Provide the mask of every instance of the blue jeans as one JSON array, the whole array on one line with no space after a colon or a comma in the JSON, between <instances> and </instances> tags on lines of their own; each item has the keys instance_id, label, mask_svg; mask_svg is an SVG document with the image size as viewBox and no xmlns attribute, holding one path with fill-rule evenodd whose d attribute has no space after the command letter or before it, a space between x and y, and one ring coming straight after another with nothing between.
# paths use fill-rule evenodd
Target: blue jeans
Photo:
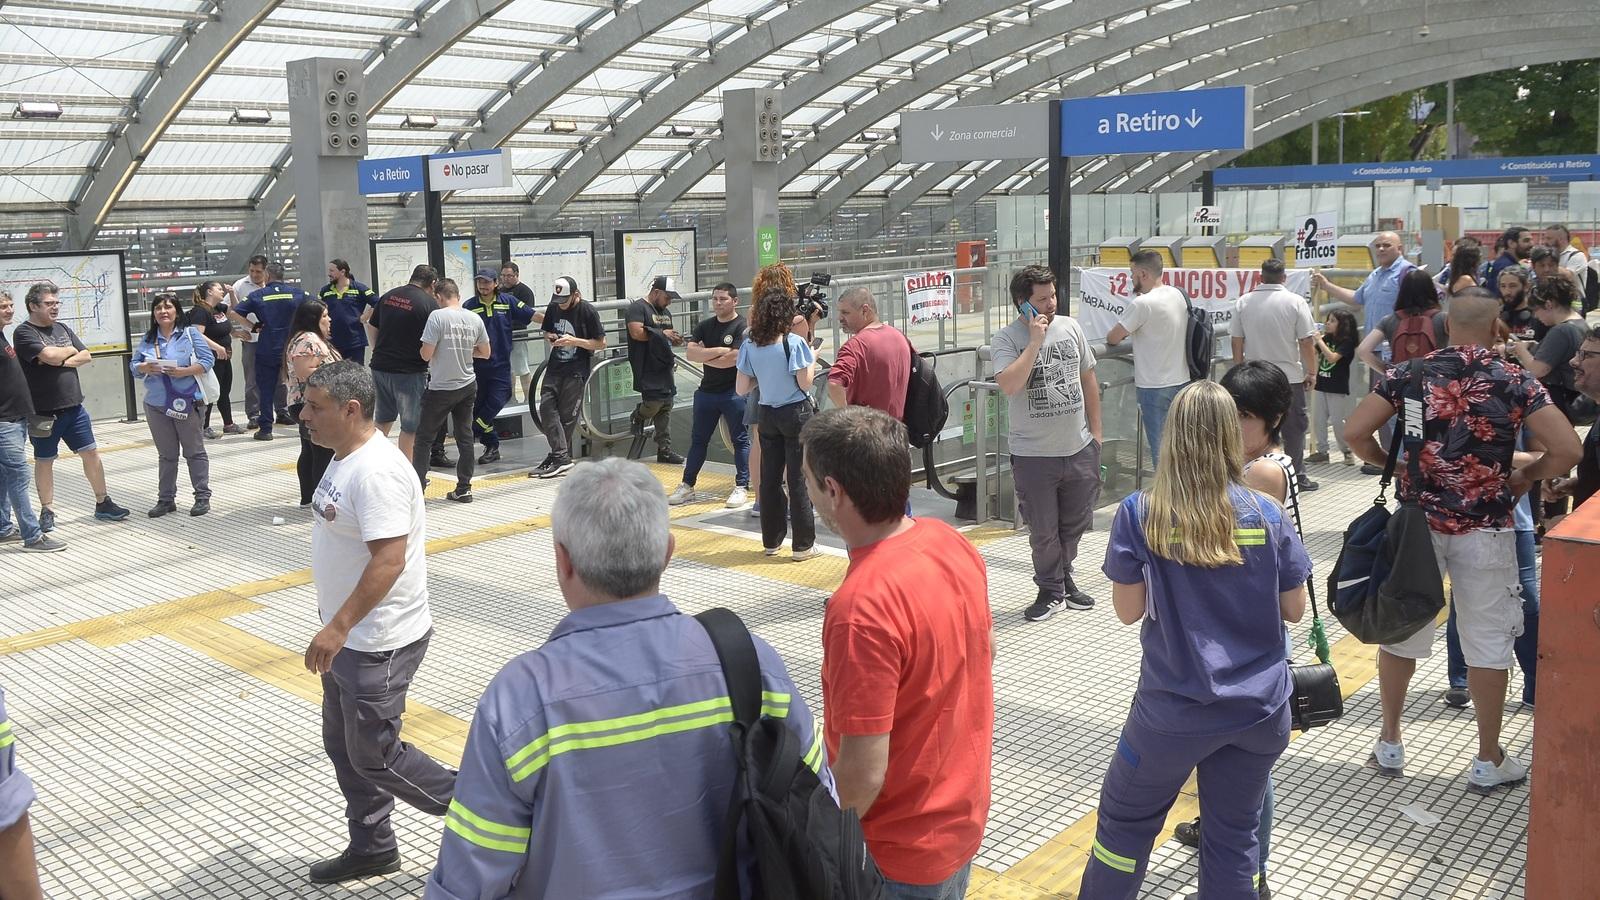
<instances>
[{"instance_id":1,"label":"blue jeans","mask_svg":"<svg viewBox=\"0 0 1600 900\"><path fill-rule=\"evenodd\" d=\"M1136 393L1143 426L1150 451L1152 469L1157 464L1162 433L1171 403L1183 385L1155 388L1137 388Z\"/></svg>"},{"instance_id":2,"label":"blue jeans","mask_svg":"<svg viewBox=\"0 0 1600 900\"><path fill-rule=\"evenodd\" d=\"M0 486L4 486L0 499L0 533L9 532L12 526L11 510L15 508L16 518L24 542L29 543L39 540L42 535L39 523L28 496L31 471L27 457L27 420L14 422L0 421Z\"/></svg>"},{"instance_id":3,"label":"blue jeans","mask_svg":"<svg viewBox=\"0 0 1600 900\"><path fill-rule=\"evenodd\" d=\"M719 419L725 422L733 444L737 486L749 487L749 432L744 423L747 399L739 396L732 390L722 393L711 393L697 389L694 395L691 445L686 458L682 479L683 483L693 487L706 459L707 452Z\"/></svg>"},{"instance_id":4,"label":"blue jeans","mask_svg":"<svg viewBox=\"0 0 1600 900\"><path fill-rule=\"evenodd\" d=\"M1524 633L1515 640L1514 653L1524 677L1523 702L1534 706L1540 606L1534 535L1531 531L1516 531L1516 552L1523 607ZM1447 626L1447 640L1448 680L1450 687L1465 689L1467 685L1467 667L1457 631L1455 607L1452 603Z\"/></svg>"},{"instance_id":5,"label":"blue jeans","mask_svg":"<svg viewBox=\"0 0 1600 900\"><path fill-rule=\"evenodd\" d=\"M971 871L971 863L969 862L944 881L933 885L914 885L885 879L885 900L962 900L967 890Z\"/></svg>"}]
</instances>

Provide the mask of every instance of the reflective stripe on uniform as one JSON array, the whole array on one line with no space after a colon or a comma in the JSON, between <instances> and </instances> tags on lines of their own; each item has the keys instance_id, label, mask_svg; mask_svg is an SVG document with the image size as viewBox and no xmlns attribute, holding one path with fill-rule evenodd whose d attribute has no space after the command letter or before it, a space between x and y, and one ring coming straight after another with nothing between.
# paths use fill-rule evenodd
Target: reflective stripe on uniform
<instances>
[{"instance_id":1,"label":"reflective stripe on uniform","mask_svg":"<svg viewBox=\"0 0 1600 900\"><path fill-rule=\"evenodd\" d=\"M270 294L262 296L258 299L262 302L293 299L294 295L290 293L281 293L277 294Z\"/></svg>"},{"instance_id":2,"label":"reflective stripe on uniform","mask_svg":"<svg viewBox=\"0 0 1600 900\"><path fill-rule=\"evenodd\" d=\"M507 825L489 820L474 813L457 799L452 799L447 812L445 823L447 828L468 842L487 849L520 854L527 853L532 828Z\"/></svg>"},{"instance_id":3,"label":"reflective stripe on uniform","mask_svg":"<svg viewBox=\"0 0 1600 900\"><path fill-rule=\"evenodd\" d=\"M731 722L733 718L730 697L722 696L698 702L673 706L617 718L558 725L525 746L505 761L513 781L522 781L539 771L554 757L575 750L616 746ZM777 718L787 718L790 694L763 691L761 715Z\"/></svg>"},{"instance_id":4,"label":"reflective stripe on uniform","mask_svg":"<svg viewBox=\"0 0 1600 900\"><path fill-rule=\"evenodd\" d=\"M0 749L5 749L15 743L15 736L13 732L13 724L8 720L0 721Z\"/></svg>"},{"instance_id":5,"label":"reflective stripe on uniform","mask_svg":"<svg viewBox=\"0 0 1600 900\"><path fill-rule=\"evenodd\" d=\"M1094 857L1112 869L1129 874L1135 873L1138 863L1132 859L1115 854L1108 850L1096 839L1093 843L1092 850Z\"/></svg>"},{"instance_id":6,"label":"reflective stripe on uniform","mask_svg":"<svg viewBox=\"0 0 1600 900\"><path fill-rule=\"evenodd\" d=\"M820 728L815 729L812 745L803 758L804 763L815 773L820 776L821 758L823 747L823 737Z\"/></svg>"},{"instance_id":7,"label":"reflective stripe on uniform","mask_svg":"<svg viewBox=\"0 0 1600 900\"><path fill-rule=\"evenodd\" d=\"M1237 546L1264 546L1266 542L1266 530L1262 528L1236 528L1232 533ZM1180 529L1174 528L1170 536L1170 543L1177 544L1182 543L1182 535Z\"/></svg>"}]
</instances>

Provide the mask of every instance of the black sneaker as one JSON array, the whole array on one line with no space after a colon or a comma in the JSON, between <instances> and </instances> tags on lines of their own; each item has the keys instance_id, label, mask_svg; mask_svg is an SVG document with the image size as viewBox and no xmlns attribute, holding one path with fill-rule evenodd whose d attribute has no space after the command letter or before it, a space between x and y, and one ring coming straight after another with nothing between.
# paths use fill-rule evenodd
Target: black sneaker
<instances>
[{"instance_id":1,"label":"black sneaker","mask_svg":"<svg viewBox=\"0 0 1600 900\"><path fill-rule=\"evenodd\" d=\"M1064 608L1066 604L1065 598L1051 597L1047 592L1040 590L1033 604L1024 611L1025 620L1036 622L1048 619L1056 612Z\"/></svg>"},{"instance_id":2,"label":"black sneaker","mask_svg":"<svg viewBox=\"0 0 1600 900\"><path fill-rule=\"evenodd\" d=\"M1065 591L1064 602L1067 608L1078 610L1086 610L1094 608L1096 602L1092 597L1073 586L1069 585Z\"/></svg>"},{"instance_id":3,"label":"black sneaker","mask_svg":"<svg viewBox=\"0 0 1600 900\"><path fill-rule=\"evenodd\" d=\"M429 468L453 468L456 461L441 451L430 454Z\"/></svg>"},{"instance_id":4,"label":"black sneaker","mask_svg":"<svg viewBox=\"0 0 1600 900\"><path fill-rule=\"evenodd\" d=\"M547 455L541 463L528 473L528 478L543 478L548 477L555 467L557 458L554 453Z\"/></svg>"},{"instance_id":5,"label":"black sneaker","mask_svg":"<svg viewBox=\"0 0 1600 900\"><path fill-rule=\"evenodd\" d=\"M97 503L95 509L95 518L107 521L122 521L130 515L129 510L118 505L109 497Z\"/></svg>"},{"instance_id":6,"label":"black sneaker","mask_svg":"<svg viewBox=\"0 0 1600 900\"><path fill-rule=\"evenodd\" d=\"M276 417L276 424L283 426L294 426L298 424L287 412L279 412Z\"/></svg>"},{"instance_id":7,"label":"black sneaker","mask_svg":"<svg viewBox=\"0 0 1600 900\"><path fill-rule=\"evenodd\" d=\"M347 851L334 858L313 863L309 870L309 880L315 884L330 884L378 875L391 874L400 871L400 857L397 849L383 854L368 856L356 856Z\"/></svg>"},{"instance_id":8,"label":"black sneaker","mask_svg":"<svg viewBox=\"0 0 1600 900\"><path fill-rule=\"evenodd\" d=\"M496 462L502 458L498 447L492 447L487 449L477 458L477 463L481 465Z\"/></svg>"},{"instance_id":9,"label":"black sneaker","mask_svg":"<svg viewBox=\"0 0 1600 900\"><path fill-rule=\"evenodd\" d=\"M176 506L174 502L164 500L159 502L146 513L149 518L158 518L176 511Z\"/></svg>"},{"instance_id":10,"label":"black sneaker","mask_svg":"<svg viewBox=\"0 0 1600 900\"><path fill-rule=\"evenodd\" d=\"M254 436L253 436L255 440L262 441L268 441L274 438L273 431L269 428L258 429Z\"/></svg>"},{"instance_id":11,"label":"black sneaker","mask_svg":"<svg viewBox=\"0 0 1600 900\"><path fill-rule=\"evenodd\" d=\"M1198 848L1200 843L1200 835L1201 821L1198 817L1191 821L1178 824L1173 830L1173 838L1183 845L1192 848Z\"/></svg>"},{"instance_id":12,"label":"black sneaker","mask_svg":"<svg viewBox=\"0 0 1600 900\"><path fill-rule=\"evenodd\" d=\"M1318 490L1320 486L1317 482L1307 479L1303 479L1299 482L1298 489L1303 492L1310 492Z\"/></svg>"},{"instance_id":13,"label":"black sneaker","mask_svg":"<svg viewBox=\"0 0 1600 900\"><path fill-rule=\"evenodd\" d=\"M56 526L56 516L52 509L48 508L41 508L38 518L41 531L46 533L54 530Z\"/></svg>"},{"instance_id":14,"label":"black sneaker","mask_svg":"<svg viewBox=\"0 0 1600 900\"><path fill-rule=\"evenodd\" d=\"M673 465L682 465L684 462L684 458L670 450L660 450L656 456L658 463Z\"/></svg>"},{"instance_id":15,"label":"black sneaker","mask_svg":"<svg viewBox=\"0 0 1600 900\"><path fill-rule=\"evenodd\" d=\"M470 486L464 486L447 492L445 496L446 500L462 503L472 503L474 498Z\"/></svg>"},{"instance_id":16,"label":"black sneaker","mask_svg":"<svg viewBox=\"0 0 1600 900\"><path fill-rule=\"evenodd\" d=\"M197 517L207 515L211 510L211 506L209 498L203 498L201 499L196 499L189 512L190 517ZM302 505L310 505L308 503Z\"/></svg>"},{"instance_id":17,"label":"black sneaker","mask_svg":"<svg viewBox=\"0 0 1600 900\"><path fill-rule=\"evenodd\" d=\"M1465 708L1470 706L1472 702L1470 693L1467 688L1460 688L1453 687L1445 691L1443 699L1445 705L1454 708Z\"/></svg>"},{"instance_id":18,"label":"black sneaker","mask_svg":"<svg viewBox=\"0 0 1600 900\"><path fill-rule=\"evenodd\" d=\"M548 471L540 478L555 478L566 474L576 465L570 458L562 457L553 458Z\"/></svg>"}]
</instances>

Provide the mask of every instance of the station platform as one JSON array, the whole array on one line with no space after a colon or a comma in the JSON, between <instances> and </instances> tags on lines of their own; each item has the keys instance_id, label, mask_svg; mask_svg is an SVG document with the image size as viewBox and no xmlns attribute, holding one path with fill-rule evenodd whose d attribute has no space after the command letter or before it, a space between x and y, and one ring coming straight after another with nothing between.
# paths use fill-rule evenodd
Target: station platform
<instances>
[{"instance_id":1,"label":"station platform","mask_svg":"<svg viewBox=\"0 0 1600 900\"><path fill-rule=\"evenodd\" d=\"M400 804L395 820L405 864L401 874L323 889L306 882L308 863L342 851L346 835L340 794L320 742L320 681L304 670L301 655L319 626L309 567L310 510L299 509L292 465L299 445L285 428L271 444L236 436L210 443L214 513L190 519L181 475L178 513L155 521L144 517L155 498L155 454L143 424L98 423L111 495L134 512L125 523L96 522L82 470L66 454L57 466L60 555L0 554L0 678L16 730L18 759L40 791L33 813L45 890L54 898L418 898L438 850L442 822ZM1416 676L1406 714L1407 778L1384 779L1363 766L1379 728L1375 649L1350 640L1332 619L1326 621L1348 703L1344 720L1295 739L1275 769L1277 803L1269 880L1275 897L1299 900L1342 898L1522 898L1530 791L1526 785L1483 798L1465 790L1476 735L1471 711L1446 708L1443 639ZM1117 623L1101 568L1105 532L1085 537L1077 583L1101 601L1097 608L1028 624L1020 612L1034 597L1026 534L992 524L966 530L987 561L998 638L993 807L969 898L1074 898L1093 835L1098 792L1138 677L1138 629ZM556 585L548 514L561 480L537 481L510 467L480 476L471 506L442 501L450 477L435 478L427 507L434 639L410 693L404 735L444 761L458 761L480 691L507 660L542 643L566 610ZM823 602L845 573L846 558L835 544L805 563L763 556L755 521L723 507L731 474L713 465L698 485L708 500L671 509L678 553L664 576L664 590L686 613L726 604L780 651L808 704L819 714ZM1322 583L1345 525L1372 500L1376 479L1339 464L1310 467L1323 489L1302 496L1308 544ZM1154 853L1142 897L1166 900L1195 891L1196 853L1168 839ZM1512 700L1506 716L1504 746L1530 759L1533 712ZM1192 783L1172 812L1169 825L1195 815ZM677 467L651 466L669 491L679 481ZM1511 697L1520 696L1520 674L1512 672ZM1310 616L1292 631L1303 643Z\"/></svg>"}]
</instances>

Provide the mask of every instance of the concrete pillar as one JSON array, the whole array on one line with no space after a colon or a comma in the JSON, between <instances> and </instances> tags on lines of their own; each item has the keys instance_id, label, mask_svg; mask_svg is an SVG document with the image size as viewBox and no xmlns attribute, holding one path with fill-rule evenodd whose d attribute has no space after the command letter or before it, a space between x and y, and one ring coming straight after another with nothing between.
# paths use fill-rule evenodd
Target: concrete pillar
<instances>
[{"instance_id":1,"label":"concrete pillar","mask_svg":"<svg viewBox=\"0 0 1600 900\"><path fill-rule=\"evenodd\" d=\"M290 61L286 64L292 152L289 176L296 192L295 209L299 254L299 278L305 290L312 292L326 282L326 264L335 257L349 261L354 278L372 285L366 201L358 189L357 166L366 149L365 113L371 104L365 95L363 67L359 59L314 58Z\"/></svg>"},{"instance_id":2,"label":"concrete pillar","mask_svg":"<svg viewBox=\"0 0 1600 900\"><path fill-rule=\"evenodd\" d=\"M725 151L725 195L729 255L728 262L729 280L747 290L760 266L778 261L779 188L778 165L782 153L781 90L743 89L723 93L723 135Z\"/></svg>"}]
</instances>

